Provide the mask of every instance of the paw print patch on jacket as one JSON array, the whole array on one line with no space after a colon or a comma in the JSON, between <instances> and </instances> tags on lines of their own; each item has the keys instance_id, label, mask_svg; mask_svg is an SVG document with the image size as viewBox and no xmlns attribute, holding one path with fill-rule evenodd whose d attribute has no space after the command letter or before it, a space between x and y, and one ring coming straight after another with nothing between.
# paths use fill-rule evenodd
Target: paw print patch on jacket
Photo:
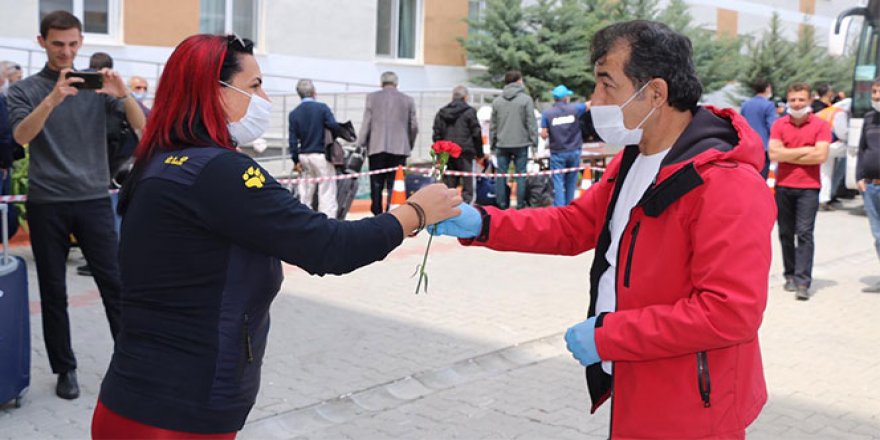
<instances>
[{"instance_id":1,"label":"paw print patch on jacket","mask_svg":"<svg viewBox=\"0 0 880 440\"><path fill-rule=\"evenodd\" d=\"M264 183L266 179L262 172L260 168L256 168L251 165L242 176L244 183L247 188L262 188Z\"/></svg>"}]
</instances>

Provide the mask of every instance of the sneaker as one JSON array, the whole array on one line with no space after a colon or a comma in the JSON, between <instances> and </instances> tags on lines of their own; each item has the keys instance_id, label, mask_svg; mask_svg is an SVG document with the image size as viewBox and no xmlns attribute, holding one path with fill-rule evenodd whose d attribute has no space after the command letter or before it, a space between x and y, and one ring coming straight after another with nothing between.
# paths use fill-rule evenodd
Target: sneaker
<instances>
[{"instance_id":1,"label":"sneaker","mask_svg":"<svg viewBox=\"0 0 880 440\"><path fill-rule=\"evenodd\" d=\"M56 393L58 397L70 400L78 398L80 394L80 391L75 371L75 369L67 372L59 374L56 387Z\"/></svg>"},{"instance_id":2,"label":"sneaker","mask_svg":"<svg viewBox=\"0 0 880 440\"><path fill-rule=\"evenodd\" d=\"M796 299L801 301L805 301L810 299L809 287L801 285L796 287Z\"/></svg>"},{"instance_id":3,"label":"sneaker","mask_svg":"<svg viewBox=\"0 0 880 440\"><path fill-rule=\"evenodd\" d=\"M880 283L876 284L876 285L863 288L861 291L865 293L880 293Z\"/></svg>"},{"instance_id":4,"label":"sneaker","mask_svg":"<svg viewBox=\"0 0 880 440\"><path fill-rule=\"evenodd\" d=\"M835 211L835 208L829 203L821 203L819 207L819 210L822 211Z\"/></svg>"},{"instance_id":5,"label":"sneaker","mask_svg":"<svg viewBox=\"0 0 880 440\"><path fill-rule=\"evenodd\" d=\"M793 278L787 277L785 283L783 287L784 290L789 292L793 292L797 291L797 287L795 283Z\"/></svg>"}]
</instances>

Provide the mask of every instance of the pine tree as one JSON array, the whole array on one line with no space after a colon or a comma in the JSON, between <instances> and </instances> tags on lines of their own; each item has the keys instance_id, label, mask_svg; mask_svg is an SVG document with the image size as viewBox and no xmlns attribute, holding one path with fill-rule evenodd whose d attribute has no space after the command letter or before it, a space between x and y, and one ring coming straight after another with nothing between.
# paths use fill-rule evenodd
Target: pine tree
<instances>
[{"instance_id":1,"label":"pine tree","mask_svg":"<svg viewBox=\"0 0 880 440\"><path fill-rule=\"evenodd\" d=\"M774 95L784 99L787 87L794 82L805 82L814 87L821 83L831 83L836 90L848 90L851 85L851 80L854 63L853 56L833 57L828 54L826 48L817 42L814 27L807 24L802 25L797 42L788 41L783 37L780 17L775 13L771 18L770 25L760 38L747 45L749 55L744 69L738 78L743 87L742 91L744 95L750 96L752 92L749 87L757 78L764 78L774 86Z\"/></svg>"},{"instance_id":2,"label":"pine tree","mask_svg":"<svg viewBox=\"0 0 880 440\"><path fill-rule=\"evenodd\" d=\"M488 0L484 17L474 21L469 20L469 24L474 30L463 43L469 58L487 67L487 74L478 77L476 81L496 85L502 85L504 72L512 69L527 70L531 64L535 49L535 43L534 34L526 29L525 15L520 0Z\"/></svg>"}]
</instances>

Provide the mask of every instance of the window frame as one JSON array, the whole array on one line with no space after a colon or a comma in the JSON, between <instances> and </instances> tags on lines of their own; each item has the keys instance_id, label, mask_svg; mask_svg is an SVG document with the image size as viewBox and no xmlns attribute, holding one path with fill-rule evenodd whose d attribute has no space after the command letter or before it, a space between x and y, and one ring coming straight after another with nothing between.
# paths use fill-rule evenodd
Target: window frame
<instances>
[{"instance_id":1,"label":"window frame","mask_svg":"<svg viewBox=\"0 0 880 440\"><path fill-rule=\"evenodd\" d=\"M384 62L392 61L404 64L416 64L421 63L423 59L424 5L424 0L413 0L415 4L414 43L414 55L412 58L399 56L400 12L400 4L401 0L388 0L391 2L390 39L392 54L381 54L375 49L375 57ZM378 0L377 3L377 15L374 24L376 31L374 45L378 42L379 35L378 20Z\"/></svg>"},{"instance_id":2,"label":"window frame","mask_svg":"<svg viewBox=\"0 0 880 440\"><path fill-rule=\"evenodd\" d=\"M254 45L255 52L262 53L262 44L264 24L263 16L264 6L264 0L253 0L255 9L253 18L254 22L255 34L252 38ZM238 0L224 0L224 34L233 34L234 18L234 2ZM201 15L201 8L198 13ZM199 31L202 32L201 28Z\"/></svg>"},{"instance_id":3,"label":"window frame","mask_svg":"<svg viewBox=\"0 0 880 440\"><path fill-rule=\"evenodd\" d=\"M108 5L107 14L107 33L94 33L85 31L85 0L71 0L72 8L70 12L82 22L83 26L83 33L84 42L91 45L122 45L121 21L122 9L122 0L107 0ZM40 8L38 1L37 13L39 26L39 20Z\"/></svg>"}]
</instances>

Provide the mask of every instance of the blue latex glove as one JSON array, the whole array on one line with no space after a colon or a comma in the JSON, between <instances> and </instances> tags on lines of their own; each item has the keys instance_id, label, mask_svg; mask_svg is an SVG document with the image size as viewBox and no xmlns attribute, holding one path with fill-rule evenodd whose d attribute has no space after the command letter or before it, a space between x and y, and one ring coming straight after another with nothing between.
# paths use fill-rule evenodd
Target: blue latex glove
<instances>
[{"instance_id":1,"label":"blue latex glove","mask_svg":"<svg viewBox=\"0 0 880 440\"><path fill-rule=\"evenodd\" d=\"M476 237L480 234L482 227L482 217L478 210L472 206L462 202L458 207L462 211L458 216L448 219L428 227L429 232L433 235L444 235L467 239Z\"/></svg>"},{"instance_id":2,"label":"blue latex glove","mask_svg":"<svg viewBox=\"0 0 880 440\"><path fill-rule=\"evenodd\" d=\"M564 338L567 345L567 349L571 352L573 357L581 363L584 367L597 363L601 361L595 344L594 335L596 317L591 317L584 321L569 328L566 333Z\"/></svg>"}]
</instances>

